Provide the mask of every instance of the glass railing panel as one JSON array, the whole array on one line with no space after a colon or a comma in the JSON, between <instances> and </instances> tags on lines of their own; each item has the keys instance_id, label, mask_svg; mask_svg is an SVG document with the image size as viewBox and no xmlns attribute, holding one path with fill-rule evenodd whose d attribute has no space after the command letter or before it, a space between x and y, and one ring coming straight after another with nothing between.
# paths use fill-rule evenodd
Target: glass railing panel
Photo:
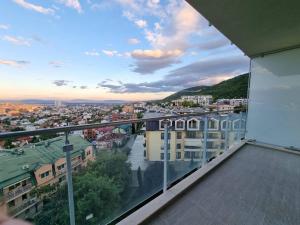
<instances>
[{"instance_id":1,"label":"glass railing panel","mask_svg":"<svg viewBox=\"0 0 300 225\"><path fill-rule=\"evenodd\" d=\"M158 144L161 139L160 132L157 136L157 146L147 142L145 132L138 129L133 133L134 129L130 128L125 132L122 131L117 137L115 131L111 134L107 134L111 139L100 136L90 140L94 144L95 154L95 159L87 164L87 165L81 172L74 176L74 196L75 206L76 224L106 224L143 202L155 194L162 190L163 178L163 164L160 159L163 152ZM147 155L147 148L156 148L156 154ZM131 124L128 126L136 126Z\"/></svg>"},{"instance_id":2,"label":"glass railing panel","mask_svg":"<svg viewBox=\"0 0 300 225\"><path fill-rule=\"evenodd\" d=\"M67 191L66 184L66 168L65 153L62 151L65 144L65 138L64 133L52 133L50 134L42 134L25 136L21 138L14 138L4 139L5 142L17 143L15 147L11 148L7 144L5 149L0 150L0 164L1 178L0 182L2 195L2 211L6 211L9 216L27 220L37 225L42 224L69 224ZM81 156L81 149L75 149L74 157ZM71 141L81 141L90 144L81 137L77 137ZM74 161L72 165L74 168L79 166L80 164ZM62 214L68 215L63 219ZM27 141L22 143L23 139Z\"/></svg>"},{"instance_id":3,"label":"glass railing panel","mask_svg":"<svg viewBox=\"0 0 300 225\"><path fill-rule=\"evenodd\" d=\"M10 216L25 219L35 224L72 224L70 219L74 218L76 224L105 224L113 221L125 213L139 205L164 189L165 178L168 188L186 176L218 157L240 141L244 137L245 131L244 126L245 114L230 113L226 114L211 113L211 114L190 117L186 115L172 118L166 136L164 131L159 125L159 119L131 124L114 125L83 130L69 131L67 136L65 132L33 135L26 137L30 142L20 147L11 149L7 148L0 152L1 160L0 169L9 173L8 169L14 166L6 157L12 157L23 163L13 163L22 168L18 168L22 173L5 180L5 176L1 178L0 206L2 211L7 211ZM70 151L70 170L72 174L72 186L68 186L70 180L67 176L68 169L66 157L66 151ZM166 179L164 175L164 161L166 155L167 164ZM195 125L191 129L187 124L192 117ZM176 127L175 123L179 118L183 126ZM165 135L167 139L167 154L165 155Z\"/></svg>"}]
</instances>

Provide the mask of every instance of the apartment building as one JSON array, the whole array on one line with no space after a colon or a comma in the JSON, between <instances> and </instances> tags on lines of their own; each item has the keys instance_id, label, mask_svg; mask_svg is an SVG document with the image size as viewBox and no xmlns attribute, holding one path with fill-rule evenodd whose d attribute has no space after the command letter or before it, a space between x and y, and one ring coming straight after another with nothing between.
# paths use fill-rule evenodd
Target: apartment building
<instances>
[{"instance_id":1,"label":"apartment building","mask_svg":"<svg viewBox=\"0 0 300 225\"><path fill-rule=\"evenodd\" d=\"M248 99L242 98L238 98L240 99L218 99L217 102L219 104L226 104L234 106L240 106L247 105L248 103Z\"/></svg>"},{"instance_id":2,"label":"apartment building","mask_svg":"<svg viewBox=\"0 0 300 225\"><path fill-rule=\"evenodd\" d=\"M169 120L170 125L168 135L168 158L170 161L181 160L188 161L193 160L197 161L202 159L204 148L204 117L194 117L190 118L187 117L174 120ZM226 139L228 138L228 145L230 145L243 135L245 127L245 119L239 114L231 114L228 116L211 116L208 120L206 150L207 159L214 158L225 150ZM164 129L163 120L157 121L148 121L146 124L145 153L145 158L150 161L160 161L164 159ZM227 120L229 125L227 130L226 128Z\"/></svg>"},{"instance_id":3,"label":"apartment building","mask_svg":"<svg viewBox=\"0 0 300 225\"><path fill-rule=\"evenodd\" d=\"M211 95L196 95L192 96L181 96L181 98L179 99L173 100L172 103L177 106L183 105L181 104L186 101L188 102L191 102L195 104L199 104L199 106L206 107L211 104L212 104L213 100L213 96Z\"/></svg>"},{"instance_id":4,"label":"apartment building","mask_svg":"<svg viewBox=\"0 0 300 225\"><path fill-rule=\"evenodd\" d=\"M33 190L47 185L51 185L61 183L65 181L66 165L65 153L62 150L65 143L64 137L59 137L34 144L27 145L20 148L9 150L4 150L0 151L1 164L0 167L0 196L3 196L0 205L6 206L8 213L14 217L25 217L32 216L42 208L42 200L32 193ZM94 159L93 149L89 142L88 142L79 136L69 136L70 144L73 144L74 149L72 152L72 167L74 171L86 166L88 161Z\"/></svg>"}]
</instances>

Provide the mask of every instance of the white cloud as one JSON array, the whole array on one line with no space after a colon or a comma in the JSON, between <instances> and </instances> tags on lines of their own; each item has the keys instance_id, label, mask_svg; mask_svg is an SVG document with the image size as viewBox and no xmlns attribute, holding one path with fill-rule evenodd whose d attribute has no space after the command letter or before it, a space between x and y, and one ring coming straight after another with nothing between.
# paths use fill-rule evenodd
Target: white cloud
<instances>
[{"instance_id":1,"label":"white cloud","mask_svg":"<svg viewBox=\"0 0 300 225\"><path fill-rule=\"evenodd\" d=\"M9 25L5 24L0 24L0 29L8 30L9 29Z\"/></svg>"},{"instance_id":2,"label":"white cloud","mask_svg":"<svg viewBox=\"0 0 300 225\"><path fill-rule=\"evenodd\" d=\"M147 25L147 21L143 20L136 20L135 23L139 28L145 28Z\"/></svg>"},{"instance_id":3,"label":"white cloud","mask_svg":"<svg viewBox=\"0 0 300 225\"><path fill-rule=\"evenodd\" d=\"M133 21L135 17L134 14L128 11L123 11L122 15L128 19L129 21Z\"/></svg>"},{"instance_id":4,"label":"white cloud","mask_svg":"<svg viewBox=\"0 0 300 225\"><path fill-rule=\"evenodd\" d=\"M111 57L117 55L118 53L118 51L114 50L102 50L102 52L106 55Z\"/></svg>"},{"instance_id":5,"label":"white cloud","mask_svg":"<svg viewBox=\"0 0 300 225\"><path fill-rule=\"evenodd\" d=\"M136 38L130 38L129 40L128 38L128 43L134 45L135 45L140 43L140 40Z\"/></svg>"},{"instance_id":6,"label":"white cloud","mask_svg":"<svg viewBox=\"0 0 300 225\"><path fill-rule=\"evenodd\" d=\"M8 35L4 35L6 36L2 37L2 40L7 41L13 44L18 45L29 46L27 47L31 46L30 40L19 36L19 37L10 36Z\"/></svg>"},{"instance_id":7,"label":"white cloud","mask_svg":"<svg viewBox=\"0 0 300 225\"><path fill-rule=\"evenodd\" d=\"M90 56L99 56L100 54L100 53L94 50L90 51L88 51L84 52L85 55Z\"/></svg>"},{"instance_id":8,"label":"white cloud","mask_svg":"<svg viewBox=\"0 0 300 225\"><path fill-rule=\"evenodd\" d=\"M46 8L39 5L37 5L27 2L24 0L13 0L14 2L24 8L35 11L36 12L44 14L54 14L55 12L54 10L50 8Z\"/></svg>"},{"instance_id":9,"label":"white cloud","mask_svg":"<svg viewBox=\"0 0 300 225\"><path fill-rule=\"evenodd\" d=\"M59 2L70 8L72 8L76 10L78 10L76 11L80 13L82 12L82 8L80 3L79 0L59 0Z\"/></svg>"},{"instance_id":10,"label":"white cloud","mask_svg":"<svg viewBox=\"0 0 300 225\"><path fill-rule=\"evenodd\" d=\"M155 30L158 30L156 31L161 30L162 30L162 28L160 24L156 22L155 24L154 22Z\"/></svg>"},{"instance_id":11,"label":"white cloud","mask_svg":"<svg viewBox=\"0 0 300 225\"><path fill-rule=\"evenodd\" d=\"M133 0L116 0L117 3L121 4L121 5L132 9L138 11L140 8L139 3L138 5L137 1Z\"/></svg>"},{"instance_id":12,"label":"white cloud","mask_svg":"<svg viewBox=\"0 0 300 225\"><path fill-rule=\"evenodd\" d=\"M155 58L153 59L162 58L168 58L177 57L181 55L182 55L182 51L178 49L172 50L167 50L167 51L156 49L158 50L134 50L131 54L131 55L133 58L144 59L148 59Z\"/></svg>"},{"instance_id":13,"label":"white cloud","mask_svg":"<svg viewBox=\"0 0 300 225\"><path fill-rule=\"evenodd\" d=\"M160 0L148 0L147 2L147 6L151 8L155 9L159 7Z\"/></svg>"},{"instance_id":14,"label":"white cloud","mask_svg":"<svg viewBox=\"0 0 300 225\"><path fill-rule=\"evenodd\" d=\"M0 64L14 67L21 67L26 65L30 63L28 61L20 60L10 60L0 59Z\"/></svg>"}]
</instances>

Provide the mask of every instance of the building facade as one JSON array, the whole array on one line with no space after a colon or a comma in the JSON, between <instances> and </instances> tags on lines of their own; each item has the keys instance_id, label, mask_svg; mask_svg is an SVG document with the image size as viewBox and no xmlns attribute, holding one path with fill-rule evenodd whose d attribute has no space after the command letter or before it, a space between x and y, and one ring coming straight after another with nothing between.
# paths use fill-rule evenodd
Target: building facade
<instances>
[{"instance_id":1,"label":"building facade","mask_svg":"<svg viewBox=\"0 0 300 225\"><path fill-rule=\"evenodd\" d=\"M190 118L183 118L175 120L169 120L170 124L168 135L168 158L170 161L181 160L187 161L194 160L202 160L203 152L205 147L204 130L204 126L205 122L203 117L194 117ZM213 158L222 153L225 149L226 140L228 139L228 146L232 145L239 137L239 135L243 135L245 127L245 119L238 114L233 114L228 117L226 116L210 117L208 118L207 129L206 154L208 159ZM164 159L164 132L163 121L148 121L146 124L145 153L145 158L150 161L160 161ZM226 127L227 121L229 125L227 131Z\"/></svg>"},{"instance_id":2,"label":"building facade","mask_svg":"<svg viewBox=\"0 0 300 225\"><path fill-rule=\"evenodd\" d=\"M1 205L6 208L10 216L23 218L33 216L41 209L43 204L42 202L33 191L42 187L49 185L49 186L62 183L65 181L66 169L66 164L65 153L63 152L63 148L65 141L63 136L34 144L32 144L11 150L1 150L0 155L2 159L0 167L0 187ZM73 171L77 171L86 166L88 161L92 161L96 158L93 153L93 149L89 142L88 142L79 136L69 136L70 143L73 144L72 158L71 160Z\"/></svg>"}]
</instances>

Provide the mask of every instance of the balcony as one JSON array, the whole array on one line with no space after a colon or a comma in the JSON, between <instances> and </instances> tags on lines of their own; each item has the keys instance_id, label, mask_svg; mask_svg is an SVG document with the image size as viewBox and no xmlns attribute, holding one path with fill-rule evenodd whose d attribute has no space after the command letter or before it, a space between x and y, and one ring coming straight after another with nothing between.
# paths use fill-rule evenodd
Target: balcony
<instances>
[{"instance_id":1,"label":"balcony","mask_svg":"<svg viewBox=\"0 0 300 225\"><path fill-rule=\"evenodd\" d=\"M5 197L6 197L7 201L9 201L28 192L31 190L32 190L33 187L31 183L29 183L24 186L19 187L14 190L11 191L7 193Z\"/></svg>"},{"instance_id":2,"label":"balcony","mask_svg":"<svg viewBox=\"0 0 300 225\"><path fill-rule=\"evenodd\" d=\"M37 198L34 198L30 199L28 201L24 201L23 204L18 207L15 207L10 210L9 211L10 214L14 217L16 217L21 214L28 209L32 207L38 203L38 199Z\"/></svg>"},{"instance_id":3,"label":"balcony","mask_svg":"<svg viewBox=\"0 0 300 225\"><path fill-rule=\"evenodd\" d=\"M66 165L54 174L53 180L49 180L50 186L42 186L37 189L37 201L45 202L37 217L38 222L47 210L51 209L57 213L55 205L60 204L60 207L69 207L70 215L83 213L76 210L78 202L85 201L89 192L80 193L83 186L87 188L92 184L99 185L103 184L96 180L91 183L81 184L77 183L85 176L89 176L96 171L100 170L99 175L86 178L84 182L95 179L99 176L107 173L106 177L112 177L111 173L121 165L122 174L113 178L116 180L124 179L130 185L126 187L134 193L130 199L125 196L119 196L120 200L129 202L125 209L118 209L117 205L115 206L102 217L94 212L94 217L101 225L111 221L117 221L118 217L125 211L129 210L137 204L141 204L145 201L173 184L197 168L210 159L209 154L209 150L203 148L203 140L196 135L203 135L199 131L195 132L188 138L182 139L181 147L185 143L184 150L176 150L175 154L168 144L166 157L168 162L167 164L165 160L165 146L161 145L161 131L157 131L157 139L157 143L147 143L146 148L148 148L144 156L144 148L145 139L144 134L139 135L133 134L129 135L128 142L122 147L107 149L103 152L97 149L97 155L101 158L89 163L78 159L82 157L83 150L92 144L82 138L72 134L73 130L82 130L91 128L108 127L131 123L144 123L149 120L153 120L157 121L166 118L182 118L183 116L174 115L150 119L152 118L131 121L115 122L104 124L93 124L77 126L54 128L24 132L4 133L0 134L0 139L9 137L12 138L22 136L33 136L41 133L58 134L58 137L40 143L36 143L34 149L30 146L23 146L26 156L35 157L35 154L43 153L35 160L41 160L51 163L66 156ZM126 159L133 164L131 167L130 176L125 176L124 171L128 171L127 161L112 161L117 150L130 155ZM13 216L23 215L25 211L37 202L30 200L21 206L10 210L10 215ZM27 185L10 193L8 199L12 199L33 189L32 185ZM71 194L73 189L73 196L78 200L71 205L67 203L73 199L67 199L65 194L60 191L59 187L68 186ZM100 186L96 192L98 201L105 202L104 187ZM87 208L87 212L84 217L76 218L78 224L80 224L89 219L92 208ZM68 156L71 169L82 165L82 171L76 174L73 170L68 172ZM157 158L152 159L151 156L155 153L148 149L153 145L158 153ZM86 173L85 165L91 164L90 173ZM70 182L68 177L73 171L74 182ZM108 164L105 166L97 167L98 160L103 160L100 164ZM207 151L207 160L202 160L204 151ZM16 158L24 163L22 154ZM199 113L199 116L205 117L208 113ZM168 130L168 143L171 142L171 137ZM150 134L146 139L151 141L152 136ZM143 175L141 179L139 176L139 169ZM117 156L115 160L119 160L121 156ZM128 152L128 148L135 149ZM28 166L28 168L34 168L34 166ZM158 143L159 152L156 147ZM185 119L189 115L184 115ZM108 185L113 187L113 183ZM167 177L164 175L166 170ZM44 176L48 174L43 172ZM193 113L193 117L197 116ZM140 150L142 154L138 153ZM106 172L101 171L105 169Z\"/></svg>"}]
</instances>

